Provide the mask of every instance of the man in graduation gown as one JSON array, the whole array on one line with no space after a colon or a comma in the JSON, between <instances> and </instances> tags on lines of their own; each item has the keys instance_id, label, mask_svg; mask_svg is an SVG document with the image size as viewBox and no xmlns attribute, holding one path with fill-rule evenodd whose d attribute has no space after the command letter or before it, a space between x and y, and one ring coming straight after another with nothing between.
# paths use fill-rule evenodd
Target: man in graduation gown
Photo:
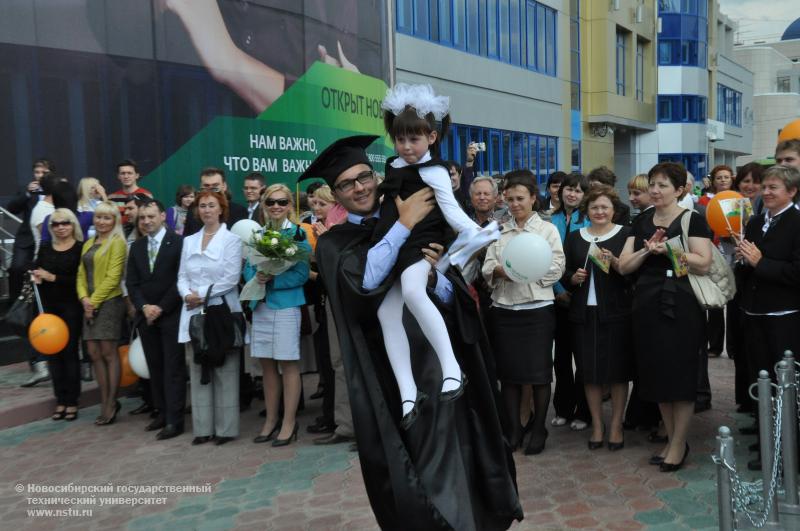
<instances>
[{"instance_id":1,"label":"man in graduation gown","mask_svg":"<svg viewBox=\"0 0 800 531\"><path fill-rule=\"evenodd\" d=\"M358 136L339 140L322 152L299 179L324 178L348 214L348 222L333 227L318 239L316 257L337 328L344 363L361 466L369 499L379 525L384 529L420 530L437 529L482 530L507 529L513 521L522 519L511 452L502 435L501 416L493 364L476 304L459 274L452 270L435 281L451 288L451 305L441 306L458 361L468 380L463 396L453 401L438 401L442 378L437 358L410 312L404 312L403 323L409 338L413 369L418 387L432 398L422 403L417 420L406 431L400 427L401 409L399 393L384 347L376 312L381 300L396 279L389 273L375 290L363 290L365 270L375 271L375 264L368 264L368 253L374 244L390 248L388 261L396 260L397 252L384 240L373 242L374 221L378 211L377 183L365 150L376 136Z\"/></svg>"}]
</instances>

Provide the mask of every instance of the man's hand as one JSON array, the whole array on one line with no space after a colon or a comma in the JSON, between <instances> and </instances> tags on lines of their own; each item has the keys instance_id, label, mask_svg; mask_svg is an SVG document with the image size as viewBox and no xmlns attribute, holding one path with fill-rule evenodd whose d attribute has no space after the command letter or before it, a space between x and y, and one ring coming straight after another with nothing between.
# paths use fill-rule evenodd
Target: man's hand
<instances>
[{"instance_id":1,"label":"man's hand","mask_svg":"<svg viewBox=\"0 0 800 531\"><path fill-rule=\"evenodd\" d=\"M434 200L434 194L431 188L427 187L416 192L410 196L404 201L399 197L395 197L395 202L397 206L399 217L398 221L410 230L434 209L435 204Z\"/></svg>"},{"instance_id":2,"label":"man's hand","mask_svg":"<svg viewBox=\"0 0 800 531\"><path fill-rule=\"evenodd\" d=\"M161 316L163 310L159 306L147 304L142 307L142 312L146 320L148 325L150 325Z\"/></svg>"},{"instance_id":3,"label":"man's hand","mask_svg":"<svg viewBox=\"0 0 800 531\"><path fill-rule=\"evenodd\" d=\"M38 192L40 189L40 184L39 182L34 180L27 185L27 191L30 193Z\"/></svg>"},{"instance_id":4,"label":"man's hand","mask_svg":"<svg viewBox=\"0 0 800 531\"><path fill-rule=\"evenodd\" d=\"M742 241L737 249L737 251L751 267L756 267L760 261L763 255L756 245L747 240L742 240Z\"/></svg>"},{"instance_id":5,"label":"man's hand","mask_svg":"<svg viewBox=\"0 0 800 531\"><path fill-rule=\"evenodd\" d=\"M466 166L470 167L473 165L476 155L477 157L478 148L476 143L473 142L468 145L466 152Z\"/></svg>"},{"instance_id":6,"label":"man's hand","mask_svg":"<svg viewBox=\"0 0 800 531\"><path fill-rule=\"evenodd\" d=\"M573 285L581 285L585 281L588 276L587 270L583 268L579 268L571 277L571 281Z\"/></svg>"},{"instance_id":7,"label":"man's hand","mask_svg":"<svg viewBox=\"0 0 800 531\"><path fill-rule=\"evenodd\" d=\"M434 269L444 253L444 247L437 243L431 243L428 247L422 249L423 254L426 261L431 264L432 268Z\"/></svg>"}]
</instances>

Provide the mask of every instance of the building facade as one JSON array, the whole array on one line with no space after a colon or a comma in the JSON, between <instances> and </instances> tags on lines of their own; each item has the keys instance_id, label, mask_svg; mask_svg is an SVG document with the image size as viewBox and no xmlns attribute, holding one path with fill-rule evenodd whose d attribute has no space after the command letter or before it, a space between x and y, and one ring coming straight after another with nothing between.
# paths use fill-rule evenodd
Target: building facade
<instances>
[{"instance_id":1,"label":"building facade","mask_svg":"<svg viewBox=\"0 0 800 531\"><path fill-rule=\"evenodd\" d=\"M738 159L740 164L773 156L778 134L785 125L795 119L800 118L800 19L796 19L787 29L779 42L761 43L745 46L735 46L733 53L735 60L755 73L753 103L751 113L753 124L752 155Z\"/></svg>"}]
</instances>

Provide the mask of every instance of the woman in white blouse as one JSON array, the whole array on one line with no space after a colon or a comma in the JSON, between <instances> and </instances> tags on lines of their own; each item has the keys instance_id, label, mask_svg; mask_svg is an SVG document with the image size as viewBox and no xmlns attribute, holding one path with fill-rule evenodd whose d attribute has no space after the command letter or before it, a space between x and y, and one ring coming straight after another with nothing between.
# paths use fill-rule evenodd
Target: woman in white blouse
<instances>
[{"instance_id":1,"label":"woman in white blouse","mask_svg":"<svg viewBox=\"0 0 800 531\"><path fill-rule=\"evenodd\" d=\"M192 445L202 444L214 440L217 445L225 444L239 435L239 355L231 353L227 355L223 365L212 369L211 382L201 384L202 371L201 366L195 363L189 332L190 317L201 310L209 287L213 284L209 306L227 303L232 313L241 311L237 287L242 267L242 241L228 230L224 222L228 214L228 200L219 192L203 191L196 196L197 212L204 229L184 239L178 278L178 290L185 304L181 311L178 342L186 344L187 364L190 369L192 416L194 437Z\"/></svg>"}]
</instances>

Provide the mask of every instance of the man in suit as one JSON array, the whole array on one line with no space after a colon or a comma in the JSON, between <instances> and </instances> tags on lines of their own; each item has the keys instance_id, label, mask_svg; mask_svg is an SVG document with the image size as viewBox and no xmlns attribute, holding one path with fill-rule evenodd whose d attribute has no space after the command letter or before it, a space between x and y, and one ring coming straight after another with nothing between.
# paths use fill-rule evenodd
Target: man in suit
<instances>
[{"instance_id":1,"label":"man in suit","mask_svg":"<svg viewBox=\"0 0 800 531\"><path fill-rule=\"evenodd\" d=\"M177 289L177 281L183 237L165 229L166 214L163 204L152 199L138 208L139 226L148 234L134 242L130 248L126 280L129 296L136 309L139 319L139 331L150 373L152 399L160 415L144 428L148 431L160 430L156 438L162 440L175 437L183 433L186 386L186 370L184 352L177 340L181 301Z\"/></svg>"},{"instance_id":2,"label":"man in suit","mask_svg":"<svg viewBox=\"0 0 800 531\"><path fill-rule=\"evenodd\" d=\"M254 172L245 176L243 184L243 193L247 203L248 219L254 220L263 224L263 217L260 206L261 196L265 189L266 185L266 179L260 172Z\"/></svg>"},{"instance_id":3,"label":"man in suit","mask_svg":"<svg viewBox=\"0 0 800 531\"><path fill-rule=\"evenodd\" d=\"M238 221L249 218L249 213L247 208L231 201L231 197L228 189L224 169L213 167L209 167L201 170L200 180L201 184L200 188L204 191L212 191L222 193L228 198L229 204L229 211L227 227L230 228ZM203 225L201 220L196 215L194 209L190 209L186 218L183 236L188 236L197 232L201 229Z\"/></svg>"}]
</instances>

